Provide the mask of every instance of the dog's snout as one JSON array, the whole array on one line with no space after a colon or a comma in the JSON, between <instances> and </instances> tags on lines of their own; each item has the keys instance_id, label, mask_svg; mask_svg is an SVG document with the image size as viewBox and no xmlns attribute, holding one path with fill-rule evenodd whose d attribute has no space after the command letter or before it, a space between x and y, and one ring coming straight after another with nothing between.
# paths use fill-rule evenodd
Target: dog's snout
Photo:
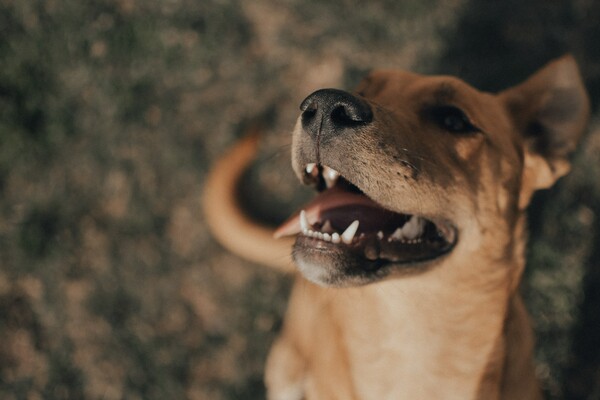
<instances>
[{"instance_id":1,"label":"dog's snout","mask_svg":"<svg viewBox=\"0 0 600 400\"><path fill-rule=\"evenodd\" d=\"M334 136L344 132L347 128L351 128L370 123L373 118L372 110L369 104L364 100L345 91L334 89L321 89L311 94L304 100L300 106L302 113L301 117L303 129L314 138L319 134L323 140L330 136Z\"/></svg>"}]
</instances>

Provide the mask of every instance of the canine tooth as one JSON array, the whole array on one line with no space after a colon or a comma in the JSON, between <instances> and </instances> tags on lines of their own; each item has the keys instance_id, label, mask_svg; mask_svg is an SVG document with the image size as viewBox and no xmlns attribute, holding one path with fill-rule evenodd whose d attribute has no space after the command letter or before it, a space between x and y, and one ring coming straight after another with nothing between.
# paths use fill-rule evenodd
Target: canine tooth
<instances>
[{"instance_id":1,"label":"canine tooth","mask_svg":"<svg viewBox=\"0 0 600 400\"><path fill-rule=\"evenodd\" d=\"M390 237L390 239L395 240L402 240L404 237L403 232L403 228L397 228L394 232Z\"/></svg>"},{"instance_id":2,"label":"canine tooth","mask_svg":"<svg viewBox=\"0 0 600 400\"><path fill-rule=\"evenodd\" d=\"M314 163L308 163L306 167L306 171L308 174L312 174L313 171L316 166L316 164Z\"/></svg>"},{"instance_id":3,"label":"canine tooth","mask_svg":"<svg viewBox=\"0 0 600 400\"><path fill-rule=\"evenodd\" d=\"M424 220L414 215L403 225L402 229L402 233L405 238L410 239L414 239L419 236L422 232L425 224Z\"/></svg>"},{"instance_id":4,"label":"canine tooth","mask_svg":"<svg viewBox=\"0 0 600 400\"><path fill-rule=\"evenodd\" d=\"M355 220L350 224L342 234L341 236L341 240L346 244L351 244L359 225L359 221Z\"/></svg>"},{"instance_id":5,"label":"canine tooth","mask_svg":"<svg viewBox=\"0 0 600 400\"><path fill-rule=\"evenodd\" d=\"M384 238L384 233L381 231L380 230L377 234L378 239L381 240Z\"/></svg>"},{"instance_id":6,"label":"canine tooth","mask_svg":"<svg viewBox=\"0 0 600 400\"><path fill-rule=\"evenodd\" d=\"M334 233L331 235L331 239L332 243L337 244L341 242L341 239L339 234L338 233Z\"/></svg>"},{"instance_id":7,"label":"canine tooth","mask_svg":"<svg viewBox=\"0 0 600 400\"><path fill-rule=\"evenodd\" d=\"M326 233L324 233L323 236L323 240L330 242L331 240L332 239L330 234Z\"/></svg>"},{"instance_id":8,"label":"canine tooth","mask_svg":"<svg viewBox=\"0 0 600 400\"><path fill-rule=\"evenodd\" d=\"M309 224L306 214L306 213L303 209L300 213L300 224L302 231L307 230L308 230L310 225Z\"/></svg>"},{"instance_id":9,"label":"canine tooth","mask_svg":"<svg viewBox=\"0 0 600 400\"><path fill-rule=\"evenodd\" d=\"M333 169L325 166L323 170L323 177L325 181L327 187L329 188L333 187L336 183L339 177L339 173Z\"/></svg>"}]
</instances>

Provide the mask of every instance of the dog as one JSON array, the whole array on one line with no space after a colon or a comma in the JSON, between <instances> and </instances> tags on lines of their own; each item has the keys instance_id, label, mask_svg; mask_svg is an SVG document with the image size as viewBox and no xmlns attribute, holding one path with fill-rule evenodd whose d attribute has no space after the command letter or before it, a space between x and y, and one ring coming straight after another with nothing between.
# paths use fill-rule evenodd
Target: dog
<instances>
[{"instance_id":1,"label":"dog","mask_svg":"<svg viewBox=\"0 0 600 400\"><path fill-rule=\"evenodd\" d=\"M570 170L569 155L575 150L589 118L589 101L575 59L570 54L551 62L520 84L495 94L482 92L452 76L426 76L398 70L375 70L364 78L353 93L335 89L321 89L305 98L292 137L292 167L301 182L318 190L316 198L274 231L260 226L242 213L235 200L236 182L254 155L257 136L248 137L217 165L207 183L205 205L207 220L217 238L229 248L256 262L289 268L291 258L298 271L281 334L273 346L267 361L265 380L269 399L542 399L542 393L535 375L532 355L533 333L518 289L525 265L526 231L526 209L535 191L548 188Z\"/></svg>"}]
</instances>

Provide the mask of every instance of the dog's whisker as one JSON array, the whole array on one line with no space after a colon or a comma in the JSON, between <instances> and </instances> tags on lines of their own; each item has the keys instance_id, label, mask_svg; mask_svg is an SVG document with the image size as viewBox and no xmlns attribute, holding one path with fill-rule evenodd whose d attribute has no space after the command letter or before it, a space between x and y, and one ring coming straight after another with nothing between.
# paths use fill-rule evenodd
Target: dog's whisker
<instances>
[{"instance_id":1,"label":"dog's whisker","mask_svg":"<svg viewBox=\"0 0 600 400\"><path fill-rule=\"evenodd\" d=\"M410 157L418 159L420 161L428 163L432 165L437 165L437 163L433 160L431 160L428 158L418 154L405 148L401 148L400 150L406 155ZM418 169L416 166L414 167Z\"/></svg>"}]
</instances>

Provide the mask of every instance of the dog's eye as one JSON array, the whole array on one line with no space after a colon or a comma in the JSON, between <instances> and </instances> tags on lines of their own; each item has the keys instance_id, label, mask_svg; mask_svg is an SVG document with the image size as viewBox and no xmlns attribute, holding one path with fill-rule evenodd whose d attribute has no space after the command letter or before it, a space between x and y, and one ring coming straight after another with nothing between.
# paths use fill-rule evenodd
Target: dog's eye
<instances>
[{"instance_id":1,"label":"dog's eye","mask_svg":"<svg viewBox=\"0 0 600 400\"><path fill-rule=\"evenodd\" d=\"M442 128L453 133L470 133L479 131L479 129L473 125L469 119L461 109L453 106L437 106L429 109L427 113L432 120Z\"/></svg>"}]
</instances>

